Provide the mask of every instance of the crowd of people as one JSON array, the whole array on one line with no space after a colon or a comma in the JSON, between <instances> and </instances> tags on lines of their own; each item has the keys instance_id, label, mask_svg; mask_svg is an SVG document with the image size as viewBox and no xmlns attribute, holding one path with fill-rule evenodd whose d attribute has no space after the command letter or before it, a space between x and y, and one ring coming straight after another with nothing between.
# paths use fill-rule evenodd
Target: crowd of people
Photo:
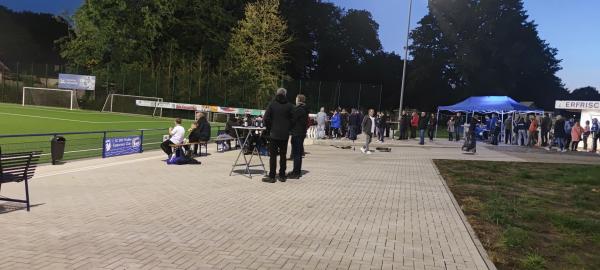
<instances>
[{"instance_id":1,"label":"crowd of people","mask_svg":"<svg viewBox=\"0 0 600 270\"><path fill-rule=\"evenodd\" d=\"M324 107L322 107L316 116L317 134L317 139L324 139L328 138L333 139L345 139L356 140L357 136L362 133L363 130L362 125L364 120L369 114L364 114L362 110L352 108L348 110L338 107L338 108L327 113L326 112ZM384 112L380 112L373 116L375 120L373 135L377 137L377 141L382 142L389 136L390 129L388 113Z\"/></svg>"},{"instance_id":2,"label":"crowd of people","mask_svg":"<svg viewBox=\"0 0 600 270\"><path fill-rule=\"evenodd\" d=\"M555 149L562 152L573 151L580 151L578 147L582 146L583 151L597 152L598 142L600 139L600 125L598 119L585 120L583 125L574 117L564 117L558 114L554 117L550 114L536 115L532 114L518 115L520 114L510 115L503 120L499 118L497 114L485 115L481 120L475 116L476 122L473 126L472 132L475 139L487 142L492 145L496 145L503 140L504 144L528 147L543 147L548 150ZM450 118L447 123L447 128L449 140L458 139L463 132L462 128L462 120L456 120L465 118L458 113ZM591 138L591 147L588 145Z\"/></svg>"}]
</instances>

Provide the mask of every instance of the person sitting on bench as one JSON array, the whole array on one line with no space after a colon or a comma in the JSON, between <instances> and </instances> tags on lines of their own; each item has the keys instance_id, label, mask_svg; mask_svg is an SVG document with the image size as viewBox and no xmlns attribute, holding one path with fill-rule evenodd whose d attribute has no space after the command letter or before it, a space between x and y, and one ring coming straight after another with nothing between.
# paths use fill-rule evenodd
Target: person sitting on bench
<instances>
[{"instance_id":1,"label":"person sitting on bench","mask_svg":"<svg viewBox=\"0 0 600 270\"><path fill-rule=\"evenodd\" d=\"M211 128L210 123L208 122L204 113L200 112L198 115L198 120L192 124L192 128L190 129L190 133L188 138L190 143L208 142L210 140ZM198 150L201 146L198 144L194 144L194 155L198 155ZM187 152L189 150L189 146L185 146Z\"/></svg>"},{"instance_id":2,"label":"person sitting on bench","mask_svg":"<svg viewBox=\"0 0 600 270\"><path fill-rule=\"evenodd\" d=\"M185 134L185 130L181 125L182 121L181 118L175 118L175 127L170 127L169 130L170 139L165 141L161 144L161 149L167 154L169 159L170 159L173 153L172 150L171 145L175 145L180 144L184 141L183 140Z\"/></svg>"},{"instance_id":3,"label":"person sitting on bench","mask_svg":"<svg viewBox=\"0 0 600 270\"><path fill-rule=\"evenodd\" d=\"M237 118L233 115L228 115L228 121L226 122L225 129L225 134L226 134L236 139L237 139L237 135L235 129L232 127L240 125L238 123L238 122ZM227 141L227 143L229 147L230 150L231 148L231 141Z\"/></svg>"}]
</instances>

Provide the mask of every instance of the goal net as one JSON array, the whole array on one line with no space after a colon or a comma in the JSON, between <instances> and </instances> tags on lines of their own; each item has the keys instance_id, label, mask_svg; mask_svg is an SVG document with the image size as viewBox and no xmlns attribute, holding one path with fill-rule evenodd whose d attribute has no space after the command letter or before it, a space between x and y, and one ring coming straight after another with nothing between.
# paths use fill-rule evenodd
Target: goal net
<instances>
[{"instance_id":1,"label":"goal net","mask_svg":"<svg viewBox=\"0 0 600 270\"><path fill-rule=\"evenodd\" d=\"M79 108L76 97L76 94L74 90L57 89L49 88L23 87L22 96L22 106L30 105L37 106L42 106L59 107L71 109L77 109Z\"/></svg>"},{"instance_id":2,"label":"goal net","mask_svg":"<svg viewBox=\"0 0 600 270\"><path fill-rule=\"evenodd\" d=\"M163 98L156 97L142 96L129 95L119 94L109 94L102 108L102 112L114 112L146 115L157 116L162 117L162 108L155 106L153 107L137 106L136 103L137 100L143 100L155 102L156 104L163 101Z\"/></svg>"}]
</instances>

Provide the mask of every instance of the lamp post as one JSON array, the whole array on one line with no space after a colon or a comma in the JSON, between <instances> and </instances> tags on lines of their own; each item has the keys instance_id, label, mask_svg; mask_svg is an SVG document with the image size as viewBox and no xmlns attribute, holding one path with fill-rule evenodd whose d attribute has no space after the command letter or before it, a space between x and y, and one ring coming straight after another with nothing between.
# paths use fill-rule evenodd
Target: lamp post
<instances>
[{"instance_id":1,"label":"lamp post","mask_svg":"<svg viewBox=\"0 0 600 270\"><path fill-rule=\"evenodd\" d=\"M399 121L402 113L403 105L403 97L405 88L406 72L407 65L408 49L409 44L410 26L412 12L412 8L413 0L409 0L409 6L408 21L407 28L406 43L404 48L405 50L403 68L402 80L400 97L399 108L399 117L398 119Z\"/></svg>"}]
</instances>

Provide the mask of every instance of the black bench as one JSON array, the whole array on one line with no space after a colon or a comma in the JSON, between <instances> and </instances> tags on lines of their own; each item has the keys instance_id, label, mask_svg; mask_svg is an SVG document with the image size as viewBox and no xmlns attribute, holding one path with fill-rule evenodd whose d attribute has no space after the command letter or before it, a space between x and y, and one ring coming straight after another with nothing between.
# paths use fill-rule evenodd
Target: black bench
<instances>
[{"instance_id":1,"label":"black bench","mask_svg":"<svg viewBox=\"0 0 600 270\"><path fill-rule=\"evenodd\" d=\"M10 153L2 154L0 151L0 192L2 184L13 182L24 182L25 188L25 200L8 198L6 197L0 196L0 200L13 202L26 203L27 211L30 211L30 203L28 186L28 182L34 175L40 156L40 152L28 152Z\"/></svg>"}]
</instances>

